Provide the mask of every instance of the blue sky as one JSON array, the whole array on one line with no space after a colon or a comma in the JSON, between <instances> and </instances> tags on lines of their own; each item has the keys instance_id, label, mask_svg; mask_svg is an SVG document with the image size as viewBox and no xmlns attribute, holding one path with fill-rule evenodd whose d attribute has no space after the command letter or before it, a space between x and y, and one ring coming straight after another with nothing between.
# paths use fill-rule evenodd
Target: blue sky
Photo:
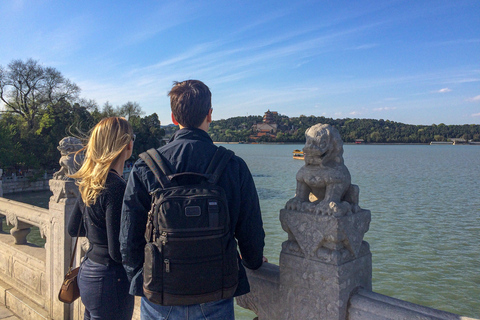
<instances>
[{"instance_id":1,"label":"blue sky","mask_svg":"<svg viewBox=\"0 0 480 320\"><path fill-rule=\"evenodd\" d=\"M174 80L199 79L209 86L213 95L214 121L235 116L262 115L268 109L290 116L311 115L339 118L369 118L390 120L411 124L480 124L480 0L316 1L208 1L102 1L9 0L0 2L0 65L5 66L14 59L37 59L42 65L55 67L82 89L82 97L95 100L101 107L107 100L115 106L131 101L137 101L148 115L156 111L163 125L171 123L168 93Z\"/></svg>"}]
</instances>

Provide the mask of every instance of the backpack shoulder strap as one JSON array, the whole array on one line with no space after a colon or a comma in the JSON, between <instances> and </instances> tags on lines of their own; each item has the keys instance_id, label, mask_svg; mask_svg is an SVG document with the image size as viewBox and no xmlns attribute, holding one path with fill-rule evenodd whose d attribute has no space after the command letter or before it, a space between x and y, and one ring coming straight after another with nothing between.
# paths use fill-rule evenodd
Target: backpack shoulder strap
<instances>
[{"instance_id":1,"label":"backpack shoulder strap","mask_svg":"<svg viewBox=\"0 0 480 320\"><path fill-rule=\"evenodd\" d=\"M159 182L163 188L167 188L176 185L169 177L172 173L168 166L165 163L165 161L158 151L153 148L147 151L140 154L139 156L148 166L152 171Z\"/></svg>"},{"instance_id":2,"label":"backpack shoulder strap","mask_svg":"<svg viewBox=\"0 0 480 320\"><path fill-rule=\"evenodd\" d=\"M234 154L234 152L223 147L224 146L219 146L212 159L207 169L205 174L209 177L208 182L213 184L217 183L227 164L231 158Z\"/></svg>"}]
</instances>

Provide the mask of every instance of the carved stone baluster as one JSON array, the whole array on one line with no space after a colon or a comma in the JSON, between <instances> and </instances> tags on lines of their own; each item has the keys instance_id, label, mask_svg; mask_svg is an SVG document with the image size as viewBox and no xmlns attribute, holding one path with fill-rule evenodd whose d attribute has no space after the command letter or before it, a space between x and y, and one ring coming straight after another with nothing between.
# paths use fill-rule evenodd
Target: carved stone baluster
<instances>
[{"instance_id":1,"label":"carved stone baluster","mask_svg":"<svg viewBox=\"0 0 480 320\"><path fill-rule=\"evenodd\" d=\"M20 221L18 221L15 225L10 231L10 233L15 239L15 244L21 245L26 244L27 244L27 236L31 231L31 225Z\"/></svg>"}]
</instances>

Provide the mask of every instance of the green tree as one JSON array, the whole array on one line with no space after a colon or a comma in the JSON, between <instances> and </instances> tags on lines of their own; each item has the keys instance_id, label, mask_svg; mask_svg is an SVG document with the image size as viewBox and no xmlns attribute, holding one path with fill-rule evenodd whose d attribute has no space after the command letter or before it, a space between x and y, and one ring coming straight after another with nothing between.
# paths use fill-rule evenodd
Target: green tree
<instances>
[{"instance_id":1,"label":"green tree","mask_svg":"<svg viewBox=\"0 0 480 320\"><path fill-rule=\"evenodd\" d=\"M21 153L21 148L20 150L19 145L16 141L16 129L14 124L6 122L4 116L0 120L0 168L8 168L15 167L18 155Z\"/></svg>"},{"instance_id":2,"label":"green tree","mask_svg":"<svg viewBox=\"0 0 480 320\"><path fill-rule=\"evenodd\" d=\"M6 107L6 111L17 114L26 121L30 130L35 129L39 118L44 110L49 106L54 106L63 101L73 102L77 100L80 92L80 88L62 75L59 71L51 67L44 67L34 60L30 59L25 62L21 60L13 60L6 68L0 67L0 98Z\"/></svg>"},{"instance_id":3,"label":"green tree","mask_svg":"<svg viewBox=\"0 0 480 320\"><path fill-rule=\"evenodd\" d=\"M164 138L165 133L164 129L161 128L161 124L157 114L154 113L141 119L139 116L132 116L129 121L131 124L136 135L136 138L132 155L134 159L138 158L139 154L151 148L157 148L164 145L163 136Z\"/></svg>"},{"instance_id":4,"label":"green tree","mask_svg":"<svg viewBox=\"0 0 480 320\"><path fill-rule=\"evenodd\" d=\"M114 106L110 104L109 101L106 101L102 108L102 110L100 114L101 118L100 121L102 118L113 117L117 117L122 116L122 113L119 107L112 107Z\"/></svg>"},{"instance_id":5,"label":"green tree","mask_svg":"<svg viewBox=\"0 0 480 320\"><path fill-rule=\"evenodd\" d=\"M120 109L120 114L128 120L133 116L141 116L145 113L142 110L142 109L138 103L136 102L131 102L129 101L121 106Z\"/></svg>"}]
</instances>

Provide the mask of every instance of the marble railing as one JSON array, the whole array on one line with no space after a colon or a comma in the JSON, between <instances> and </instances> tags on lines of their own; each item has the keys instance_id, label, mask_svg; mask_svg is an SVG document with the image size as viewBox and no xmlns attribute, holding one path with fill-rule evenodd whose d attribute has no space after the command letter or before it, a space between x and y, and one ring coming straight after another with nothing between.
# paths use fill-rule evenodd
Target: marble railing
<instances>
[{"instance_id":1,"label":"marble railing","mask_svg":"<svg viewBox=\"0 0 480 320\"><path fill-rule=\"evenodd\" d=\"M49 210L6 199L0 197L0 218L12 227L8 234L4 231L0 232L0 299L9 309L22 319L81 319L81 303L77 302L71 305L67 305L59 301L57 297L64 275L68 268L72 245L72 239L66 233L66 223L76 198L76 187L72 181L50 180L50 187L54 194L50 199ZM38 227L40 235L45 241L44 248L28 242L27 237L33 227Z\"/></svg>"},{"instance_id":2,"label":"marble railing","mask_svg":"<svg viewBox=\"0 0 480 320\"><path fill-rule=\"evenodd\" d=\"M49 180L50 188L53 194L49 203L49 209L45 209L0 197L0 254L0 301L21 319L30 320L52 319L57 320L82 320L84 309L80 299L70 305L60 302L57 296L62 282L69 265L73 244L72 239L67 233L67 224L77 196L78 190L73 181L65 180ZM44 248L29 242L27 237L33 227L38 227L40 235L45 241ZM84 254L88 244L85 238L80 238L76 255L75 267ZM136 306L132 320L139 320L139 301L136 301ZM3 222L12 228L7 233L2 227Z\"/></svg>"}]
</instances>

